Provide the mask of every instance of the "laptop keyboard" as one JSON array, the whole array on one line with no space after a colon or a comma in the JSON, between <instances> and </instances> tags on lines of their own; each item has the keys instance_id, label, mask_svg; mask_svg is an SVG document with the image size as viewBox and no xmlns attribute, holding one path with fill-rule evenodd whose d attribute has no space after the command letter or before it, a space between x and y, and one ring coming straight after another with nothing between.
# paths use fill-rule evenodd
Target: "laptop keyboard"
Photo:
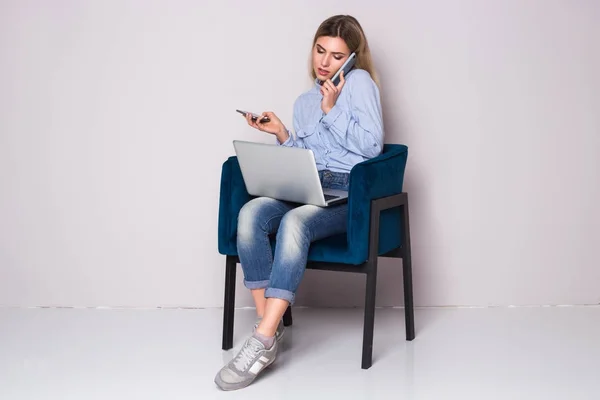
<instances>
[{"instance_id":1,"label":"laptop keyboard","mask_svg":"<svg viewBox=\"0 0 600 400\"><path fill-rule=\"evenodd\" d=\"M335 199L341 197L339 196L324 194L325 201L327 201Z\"/></svg>"}]
</instances>

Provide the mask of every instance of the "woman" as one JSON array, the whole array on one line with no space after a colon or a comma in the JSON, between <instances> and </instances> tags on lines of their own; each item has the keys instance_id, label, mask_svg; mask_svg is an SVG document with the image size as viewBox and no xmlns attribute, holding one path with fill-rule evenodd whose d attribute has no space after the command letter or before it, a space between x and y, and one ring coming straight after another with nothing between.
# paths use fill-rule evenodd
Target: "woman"
<instances>
[{"instance_id":1,"label":"woman","mask_svg":"<svg viewBox=\"0 0 600 400\"><path fill-rule=\"evenodd\" d=\"M383 130L380 97L367 40L358 21L349 15L338 15L327 19L319 27L313 39L311 73L316 85L297 99L294 105L293 122L296 139L273 112L265 112L254 122L247 113L247 123L252 127L275 136L277 145L311 149L314 153L323 188L348 189L350 171L354 165L380 154L383 146ZM299 205L264 197L250 200L240 211L238 222L237 248L245 279L245 286L250 289L255 303L258 318L252 334L235 357L218 372L215 383L223 390L234 390L248 386L262 370L274 361L283 331L282 317L289 304L293 304L296 292L305 271L308 251L311 242L346 231L347 204L323 208L311 205ZM357 57L355 68L341 78L337 87L330 79L354 51ZM269 235L277 233L274 256L271 249ZM264 116L270 118L269 122L259 123Z\"/></svg>"}]
</instances>

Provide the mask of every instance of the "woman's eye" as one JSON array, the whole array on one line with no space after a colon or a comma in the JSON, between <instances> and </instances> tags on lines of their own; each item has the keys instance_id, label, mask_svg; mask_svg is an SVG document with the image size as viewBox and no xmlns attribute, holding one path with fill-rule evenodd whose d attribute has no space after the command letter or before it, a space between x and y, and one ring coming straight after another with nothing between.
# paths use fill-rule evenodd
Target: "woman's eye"
<instances>
[{"instance_id":1,"label":"woman's eye","mask_svg":"<svg viewBox=\"0 0 600 400\"><path fill-rule=\"evenodd\" d=\"M342 57L334 57L335 59L339 61L340 59L341 61Z\"/></svg>"},{"instance_id":2,"label":"woman's eye","mask_svg":"<svg viewBox=\"0 0 600 400\"><path fill-rule=\"evenodd\" d=\"M319 54L323 54L325 52L321 50L317 50L317 51Z\"/></svg>"}]
</instances>

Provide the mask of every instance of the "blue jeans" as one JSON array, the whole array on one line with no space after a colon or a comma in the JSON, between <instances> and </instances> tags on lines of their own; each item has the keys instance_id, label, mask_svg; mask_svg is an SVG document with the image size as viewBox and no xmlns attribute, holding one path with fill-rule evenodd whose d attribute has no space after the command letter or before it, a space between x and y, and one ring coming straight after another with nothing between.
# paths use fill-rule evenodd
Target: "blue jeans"
<instances>
[{"instance_id":1,"label":"blue jeans","mask_svg":"<svg viewBox=\"0 0 600 400\"><path fill-rule=\"evenodd\" d=\"M347 204L325 207L310 205L301 205L260 196L248 202L241 209L238 220L237 249L245 279L243 284L250 289L265 289L265 297L279 298L294 303L296 291L305 272L309 245L314 241L345 232L347 227ZM349 174L327 171L318 171L323 188L348 190ZM270 236L276 233L276 241L274 253L270 243Z\"/></svg>"}]
</instances>

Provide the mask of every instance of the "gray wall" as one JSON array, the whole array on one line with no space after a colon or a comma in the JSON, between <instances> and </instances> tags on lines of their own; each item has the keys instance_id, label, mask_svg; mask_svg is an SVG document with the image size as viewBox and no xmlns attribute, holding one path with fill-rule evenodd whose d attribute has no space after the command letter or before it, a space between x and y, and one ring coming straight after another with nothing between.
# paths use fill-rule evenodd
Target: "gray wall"
<instances>
[{"instance_id":1,"label":"gray wall","mask_svg":"<svg viewBox=\"0 0 600 400\"><path fill-rule=\"evenodd\" d=\"M187 1L1 1L0 12L0 306L222 306L224 258L217 253L218 194L221 163L234 152L230 141L241 138L267 142L273 139L248 128L234 109L273 110L290 126L293 100L308 87L307 64L310 42L318 24L330 14L355 14L366 30L381 77L387 142L408 144L410 151L405 187L411 200L416 305L588 304L600 302L599 234L600 64L600 3L596 1L489 0L425 1L342 1L284 2L263 0L207 2ZM297 304L335 306L362 305L364 277L309 270L300 290ZM381 260L378 305L402 305L401 274L396 261ZM240 270L237 306L251 305L251 298L242 286Z\"/></svg>"}]
</instances>

